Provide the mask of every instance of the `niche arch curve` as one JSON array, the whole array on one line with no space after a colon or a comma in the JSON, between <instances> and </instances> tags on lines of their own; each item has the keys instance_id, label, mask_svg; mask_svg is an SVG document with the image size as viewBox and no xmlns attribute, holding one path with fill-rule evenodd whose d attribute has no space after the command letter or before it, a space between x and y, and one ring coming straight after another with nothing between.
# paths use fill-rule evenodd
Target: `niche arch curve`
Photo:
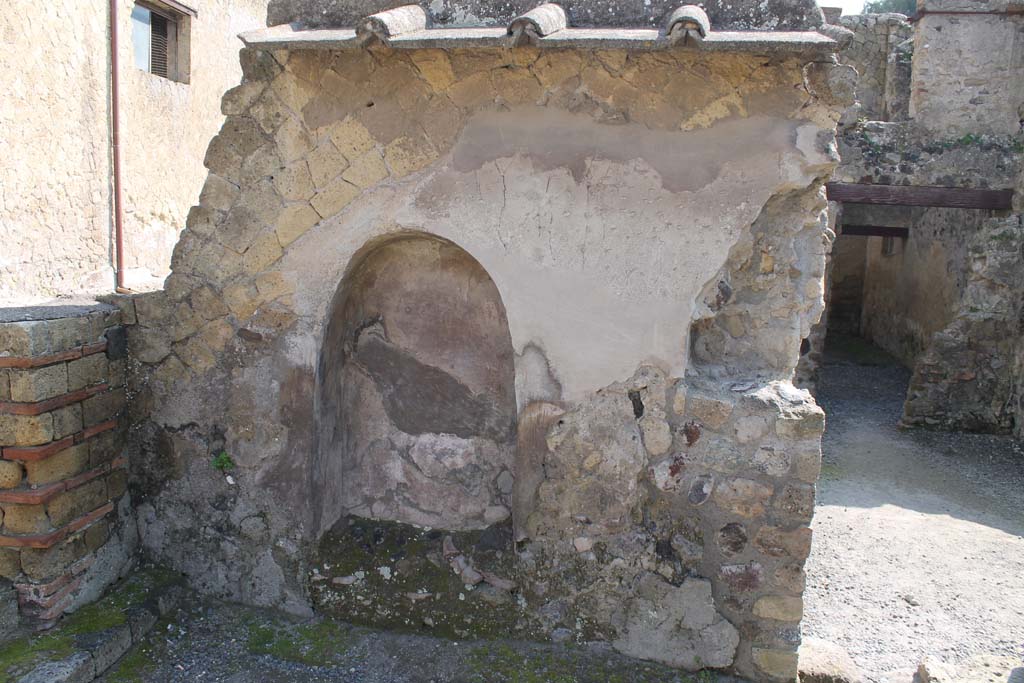
<instances>
[{"instance_id":1,"label":"niche arch curve","mask_svg":"<svg viewBox=\"0 0 1024 683\"><path fill-rule=\"evenodd\" d=\"M317 373L317 465L313 473L313 503L319 510L316 524L318 537L343 516L350 515L456 530L483 528L510 517L509 481L513 475L516 433L515 356L504 303L493 279L477 259L456 243L427 232L404 231L370 240L353 255L328 309Z\"/></svg>"}]
</instances>

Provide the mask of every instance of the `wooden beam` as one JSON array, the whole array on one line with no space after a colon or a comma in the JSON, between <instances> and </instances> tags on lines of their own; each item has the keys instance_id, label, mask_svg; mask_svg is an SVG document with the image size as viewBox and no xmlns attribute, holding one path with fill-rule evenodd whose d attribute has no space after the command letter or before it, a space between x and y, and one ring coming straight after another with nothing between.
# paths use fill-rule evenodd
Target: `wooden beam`
<instances>
[{"instance_id":1,"label":"wooden beam","mask_svg":"<svg viewBox=\"0 0 1024 683\"><path fill-rule=\"evenodd\" d=\"M844 224L841 228L840 235L894 237L905 239L909 237L909 229L904 227L881 226L869 225L848 225Z\"/></svg>"},{"instance_id":2,"label":"wooden beam","mask_svg":"<svg viewBox=\"0 0 1024 683\"><path fill-rule=\"evenodd\" d=\"M995 190L945 187L860 184L831 182L826 184L828 199L832 201L879 205L1001 210L1012 210L1013 189Z\"/></svg>"}]
</instances>

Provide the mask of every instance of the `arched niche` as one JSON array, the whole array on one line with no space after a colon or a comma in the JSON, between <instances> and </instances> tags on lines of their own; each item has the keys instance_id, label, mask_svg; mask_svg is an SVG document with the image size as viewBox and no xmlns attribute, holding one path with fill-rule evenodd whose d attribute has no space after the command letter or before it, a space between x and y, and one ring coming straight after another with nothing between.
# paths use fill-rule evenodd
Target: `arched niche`
<instances>
[{"instance_id":1,"label":"arched niche","mask_svg":"<svg viewBox=\"0 0 1024 683\"><path fill-rule=\"evenodd\" d=\"M495 284L482 266L463 249L449 241L421 233L404 233L365 246L353 260L331 304L320 360L318 402L318 466L314 475L314 505L320 508L319 530L323 531L344 514L457 530L481 528L508 518L515 436L514 354L505 309Z\"/></svg>"}]
</instances>

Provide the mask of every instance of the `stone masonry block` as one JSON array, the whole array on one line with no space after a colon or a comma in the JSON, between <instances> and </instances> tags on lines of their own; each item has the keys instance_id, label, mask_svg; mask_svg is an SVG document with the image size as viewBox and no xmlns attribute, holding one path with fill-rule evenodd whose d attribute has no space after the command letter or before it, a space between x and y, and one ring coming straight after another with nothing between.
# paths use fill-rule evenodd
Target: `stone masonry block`
<instances>
[{"instance_id":1,"label":"stone masonry block","mask_svg":"<svg viewBox=\"0 0 1024 683\"><path fill-rule=\"evenodd\" d=\"M7 401L11 400L9 371L6 369L0 369L0 401Z\"/></svg>"},{"instance_id":2,"label":"stone masonry block","mask_svg":"<svg viewBox=\"0 0 1024 683\"><path fill-rule=\"evenodd\" d=\"M44 505L32 505L4 504L3 508L4 514L4 528L7 533L18 534L33 534L45 532L50 529L50 522Z\"/></svg>"},{"instance_id":3,"label":"stone masonry block","mask_svg":"<svg viewBox=\"0 0 1024 683\"><path fill-rule=\"evenodd\" d=\"M125 389L117 388L92 397L83 402L82 407L85 426L92 426L116 416L125 406Z\"/></svg>"},{"instance_id":4,"label":"stone masonry block","mask_svg":"<svg viewBox=\"0 0 1024 683\"><path fill-rule=\"evenodd\" d=\"M128 347L127 330L122 326L117 326L107 330L104 335L107 341L106 355L109 361L114 361L127 359Z\"/></svg>"},{"instance_id":5,"label":"stone masonry block","mask_svg":"<svg viewBox=\"0 0 1024 683\"><path fill-rule=\"evenodd\" d=\"M62 395L68 392L68 367L66 363L59 363L45 367L26 369L9 369L11 401L19 402L36 402Z\"/></svg>"},{"instance_id":6,"label":"stone masonry block","mask_svg":"<svg viewBox=\"0 0 1024 683\"><path fill-rule=\"evenodd\" d=\"M61 527L101 506L107 499L106 479L96 479L70 491L59 494L46 505L51 521L55 527Z\"/></svg>"},{"instance_id":7,"label":"stone masonry block","mask_svg":"<svg viewBox=\"0 0 1024 683\"><path fill-rule=\"evenodd\" d=\"M105 519L100 520L86 529L83 535L86 546L90 552L96 551L105 544L107 539L109 538L110 526L109 522Z\"/></svg>"},{"instance_id":8,"label":"stone masonry block","mask_svg":"<svg viewBox=\"0 0 1024 683\"><path fill-rule=\"evenodd\" d=\"M123 446L123 436L121 432L117 430L112 430L103 433L85 442L84 445L88 445L89 449L89 467L96 467L112 460L121 454Z\"/></svg>"},{"instance_id":9,"label":"stone masonry block","mask_svg":"<svg viewBox=\"0 0 1024 683\"><path fill-rule=\"evenodd\" d=\"M25 548L21 552L21 563L24 573L31 579L37 581L52 580L61 574L72 564L87 553L84 541L77 535L48 549Z\"/></svg>"},{"instance_id":10,"label":"stone masonry block","mask_svg":"<svg viewBox=\"0 0 1024 683\"><path fill-rule=\"evenodd\" d=\"M115 500L119 498L127 491L128 479L127 472L123 469L115 469L107 478L107 495L111 500Z\"/></svg>"},{"instance_id":11,"label":"stone masonry block","mask_svg":"<svg viewBox=\"0 0 1024 683\"><path fill-rule=\"evenodd\" d=\"M737 478L719 484L715 489L712 499L716 504L723 508L743 517L757 517L764 513L766 504L771 497L773 492L772 488L759 482L747 479Z\"/></svg>"},{"instance_id":12,"label":"stone masonry block","mask_svg":"<svg viewBox=\"0 0 1024 683\"><path fill-rule=\"evenodd\" d=\"M798 657L796 652L772 649L753 648L752 657L755 665L770 678L789 681L796 679L798 668Z\"/></svg>"},{"instance_id":13,"label":"stone masonry block","mask_svg":"<svg viewBox=\"0 0 1024 683\"><path fill-rule=\"evenodd\" d=\"M34 485L50 483L70 478L84 471L89 465L89 443L82 443L63 450L52 456L39 461L27 462L25 466L29 484Z\"/></svg>"},{"instance_id":14,"label":"stone masonry block","mask_svg":"<svg viewBox=\"0 0 1024 683\"><path fill-rule=\"evenodd\" d=\"M19 463L6 460L0 461L0 489L10 489L19 486L23 477L23 472L22 467Z\"/></svg>"},{"instance_id":15,"label":"stone masonry block","mask_svg":"<svg viewBox=\"0 0 1024 683\"><path fill-rule=\"evenodd\" d=\"M754 615L761 618L769 619L786 622L799 622L803 613L803 601L800 597L780 596L765 596L758 599L753 608Z\"/></svg>"},{"instance_id":16,"label":"stone masonry block","mask_svg":"<svg viewBox=\"0 0 1024 683\"><path fill-rule=\"evenodd\" d=\"M812 530L805 527L792 530L787 530L777 527L763 527L757 534L753 543L761 552L773 557L787 557L800 560L804 559L809 555L811 544Z\"/></svg>"},{"instance_id":17,"label":"stone masonry block","mask_svg":"<svg viewBox=\"0 0 1024 683\"><path fill-rule=\"evenodd\" d=\"M73 404L51 412L53 424L53 439L60 439L78 432L83 429L82 415L82 404Z\"/></svg>"},{"instance_id":18,"label":"stone masonry block","mask_svg":"<svg viewBox=\"0 0 1024 683\"><path fill-rule=\"evenodd\" d=\"M109 361L104 354L98 353L67 363L68 390L73 391L106 381L109 375Z\"/></svg>"},{"instance_id":19,"label":"stone masonry block","mask_svg":"<svg viewBox=\"0 0 1024 683\"><path fill-rule=\"evenodd\" d=\"M44 444L54 439L54 420L51 412L35 416L28 416L0 414L0 444L7 446L31 446Z\"/></svg>"},{"instance_id":20,"label":"stone masonry block","mask_svg":"<svg viewBox=\"0 0 1024 683\"><path fill-rule=\"evenodd\" d=\"M13 581L21 572L20 552L14 548L0 548L0 576Z\"/></svg>"}]
</instances>

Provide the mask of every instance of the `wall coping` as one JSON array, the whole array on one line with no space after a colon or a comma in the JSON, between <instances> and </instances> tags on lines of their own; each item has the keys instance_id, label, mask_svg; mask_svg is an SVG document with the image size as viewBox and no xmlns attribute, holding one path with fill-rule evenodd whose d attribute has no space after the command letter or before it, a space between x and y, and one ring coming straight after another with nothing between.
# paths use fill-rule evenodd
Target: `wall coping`
<instances>
[{"instance_id":1,"label":"wall coping","mask_svg":"<svg viewBox=\"0 0 1024 683\"><path fill-rule=\"evenodd\" d=\"M809 51L836 52L839 46L836 41L816 31L712 31L699 42L687 44L697 51L801 53ZM567 28L550 35L539 38L532 44L540 48L625 49L648 51L671 49L679 45L662 31L656 29L582 28ZM287 24L241 33L239 37L247 47L265 50L328 50L361 49L367 44L355 29L303 29L297 25ZM508 31L503 27L477 28L430 28L390 37L385 44L395 49L454 48L500 48L511 47Z\"/></svg>"}]
</instances>

